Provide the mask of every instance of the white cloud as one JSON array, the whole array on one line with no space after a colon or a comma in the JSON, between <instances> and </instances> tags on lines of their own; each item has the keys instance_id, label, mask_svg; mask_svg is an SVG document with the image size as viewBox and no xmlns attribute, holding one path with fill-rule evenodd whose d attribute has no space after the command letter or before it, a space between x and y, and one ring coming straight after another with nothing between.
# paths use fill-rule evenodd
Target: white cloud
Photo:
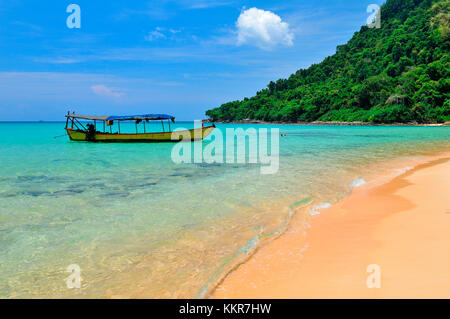
<instances>
[{"instance_id":1,"label":"white cloud","mask_svg":"<svg viewBox=\"0 0 450 319\"><path fill-rule=\"evenodd\" d=\"M207 0L194 1L190 0L186 2L190 3L189 4L189 8L192 9L204 9L217 7L230 5L233 2L229 1L225 1Z\"/></svg>"},{"instance_id":2,"label":"white cloud","mask_svg":"<svg viewBox=\"0 0 450 319\"><path fill-rule=\"evenodd\" d=\"M95 85L91 86L91 89L95 94L103 97L118 98L122 97L125 94L115 91L114 90L114 89L101 84L97 84L99 85Z\"/></svg>"},{"instance_id":3,"label":"white cloud","mask_svg":"<svg viewBox=\"0 0 450 319\"><path fill-rule=\"evenodd\" d=\"M157 27L154 31L149 32L149 34L145 37L145 41L146 40L151 42L159 39L166 38L166 35L163 33L161 28Z\"/></svg>"},{"instance_id":4,"label":"white cloud","mask_svg":"<svg viewBox=\"0 0 450 319\"><path fill-rule=\"evenodd\" d=\"M177 34L182 32L181 30L177 29L169 28L169 29L158 27L156 29L150 32L149 32L147 36L145 36L145 40L150 42L155 41L160 39L175 40Z\"/></svg>"},{"instance_id":5,"label":"white cloud","mask_svg":"<svg viewBox=\"0 0 450 319\"><path fill-rule=\"evenodd\" d=\"M242 12L236 23L238 35L237 44L240 45L245 44L258 46L263 49L270 49L278 45L292 46L293 44L294 35L289 28L289 25L285 22L277 15L271 11L267 11L256 8L251 8Z\"/></svg>"},{"instance_id":6,"label":"white cloud","mask_svg":"<svg viewBox=\"0 0 450 319\"><path fill-rule=\"evenodd\" d=\"M41 58L33 59L37 62L47 63L54 64L73 64L81 62L77 59L61 57L57 57L59 58L51 59L43 59Z\"/></svg>"}]
</instances>

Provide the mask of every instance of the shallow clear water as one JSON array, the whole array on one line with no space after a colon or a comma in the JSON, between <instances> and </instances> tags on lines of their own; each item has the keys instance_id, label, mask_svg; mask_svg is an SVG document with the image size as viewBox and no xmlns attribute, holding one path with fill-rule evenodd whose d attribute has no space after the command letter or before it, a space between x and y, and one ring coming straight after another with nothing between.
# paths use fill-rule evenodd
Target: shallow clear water
<instances>
[{"instance_id":1,"label":"shallow clear water","mask_svg":"<svg viewBox=\"0 0 450 319\"><path fill-rule=\"evenodd\" d=\"M331 202L346 192L353 181L373 174L373 167L391 158L420 156L427 153L450 148L450 127L368 127L267 125L254 128L277 128L288 136L280 138L280 165L277 174L261 176L259 164L175 164L171 159L172 144L103 144L70 142L67 137L53 138L63 134L64 123L0 123L0 297L192 297L201 296L205 285L214 281L233 260L236 255L243 254L261 239L277 232L288 219L289 207L303 200L312 203ZM78 263L82 271L82 289L66 288L67 266ZM246 129L252 125L221 124L218 129L242 127ZM177 125L189 128L193 124L181 123ZM148 130L158 130L157 126L150 126Z\"/></svg>"}]
</instances>

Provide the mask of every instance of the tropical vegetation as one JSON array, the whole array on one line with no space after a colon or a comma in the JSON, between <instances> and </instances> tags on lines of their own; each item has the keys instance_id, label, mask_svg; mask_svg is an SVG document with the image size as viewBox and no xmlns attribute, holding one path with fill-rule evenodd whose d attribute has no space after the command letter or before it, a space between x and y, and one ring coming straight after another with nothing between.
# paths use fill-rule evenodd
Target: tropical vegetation
<instances>
[{"instance_id":1,"label":"tropical vegetation","mask_svg":"<svg viewBox=\"0 0 450 319\"><path fill-rule=\"evenodd\" d=\"M288 78L270 82L267 87L258 92L253 97L227 103L205 112L213 121L237 121L246 119L268 121L300 122L323 121L357 121L377 123L415 122L422 123L430 123L450 121L450 56L450 0L388 0L381 8L381 28L371 28L364 26L344 45L338 46L335 54L326 58L320 63L297 71Z\"/></svg>"}]
</instances>

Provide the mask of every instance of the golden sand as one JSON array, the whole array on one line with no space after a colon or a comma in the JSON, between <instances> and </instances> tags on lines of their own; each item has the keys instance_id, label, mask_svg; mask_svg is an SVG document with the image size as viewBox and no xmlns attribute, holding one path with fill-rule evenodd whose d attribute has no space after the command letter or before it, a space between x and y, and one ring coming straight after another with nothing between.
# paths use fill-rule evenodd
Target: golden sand
<instances>
[{"instance_id":1,"label":"golden sand","mask_svg":"<svg viewBox=\"0 0 450 319\"><path fill-rule=\"evenodd\" d=\"M305 229L304 219L296 216L285 234L261 248L245 263L229 274L213 293L212 298L450 298L450 156L419 165L413 169L381 185L375 186L368 185L355 189L351 195L311 218L310 227ZM367 272L368 265L379 265L381 288L367 288L368 276L376 274Z\"/></svg>"}]
</instances>

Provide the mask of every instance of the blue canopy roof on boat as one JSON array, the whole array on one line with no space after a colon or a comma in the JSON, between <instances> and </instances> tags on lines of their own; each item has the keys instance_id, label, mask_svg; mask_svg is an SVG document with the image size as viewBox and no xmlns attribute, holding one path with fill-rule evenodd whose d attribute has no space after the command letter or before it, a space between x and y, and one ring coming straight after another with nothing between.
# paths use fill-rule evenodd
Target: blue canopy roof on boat
<instances>
[{"instance_id":1,"label":"blue canopy roof on boat","mask_svg":"<svg viewBox=\"0 0 450 319\"><path fill-rule=\"evenodd\" d=\"M172 120L176 117L170 115L162 114L145 114L143 115L138 115L118 116L110 116L105 120L111 121L116 120L120 121L131 120Z\"/></svg>"},{"instance_id":2,"label":"blue canopy roof on boat","mask_svg":"<svg viewBox=\"0 0 450 319\"><path fill-rule=\"evenodd\" d=\"M68 113L65 117L73 118L89 120L113 121L116 120L116 121L139 120L172 120L172 122L175 118L174 116L163 114L150 114L138 115L116 116L98 116L80 115L72 113L72 114Z\"/></svg>"}]
</instances>

